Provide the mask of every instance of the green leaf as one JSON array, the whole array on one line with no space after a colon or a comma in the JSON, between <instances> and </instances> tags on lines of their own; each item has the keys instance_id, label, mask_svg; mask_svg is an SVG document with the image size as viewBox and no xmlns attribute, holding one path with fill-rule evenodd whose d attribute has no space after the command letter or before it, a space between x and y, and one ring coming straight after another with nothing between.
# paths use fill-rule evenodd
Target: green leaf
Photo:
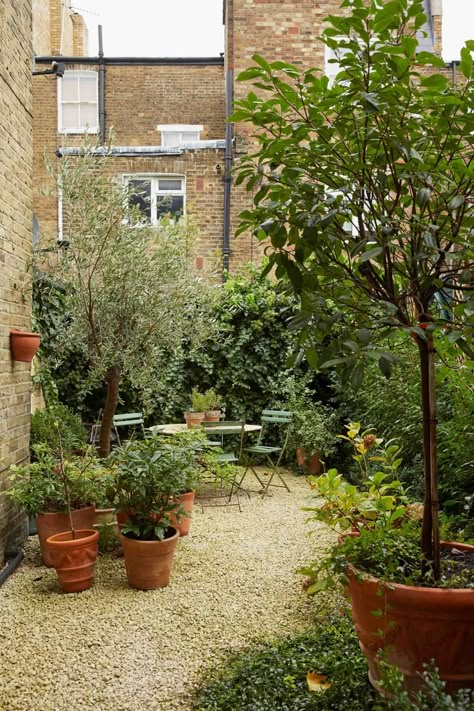
<instances>
[{"instance_id":1,"label":"green leaf","mask_svg":"<svg viewBox=\"0 0 474 711\"><path fill-rule=\"evenodd\" d=\"M383 247L379 246L370 249L362 254L360 258L360 262L363 263L369 260L374 259L380 255L383 251Z\"/></svg>"},{"instance_id":2,"label":"green leaf","mask_svg":"<svg viewBox=\"0 0 474 711\"><path fill-rule=\"evenodd\" d=\"M432 192L430 188L424 187L417 190L416 197L416 204L421 208L425 207L429 200Z\"/></svg>"}]
</instances>

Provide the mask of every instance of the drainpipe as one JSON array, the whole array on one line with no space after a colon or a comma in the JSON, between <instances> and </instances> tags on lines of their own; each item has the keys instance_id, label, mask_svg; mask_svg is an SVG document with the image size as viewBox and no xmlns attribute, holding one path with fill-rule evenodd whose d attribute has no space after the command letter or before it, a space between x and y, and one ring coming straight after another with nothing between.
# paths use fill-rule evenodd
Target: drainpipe
<instances>
[{"instance_id":1,"label":"drainpipe","mask_svg":"<svg viewBox=\"0 0 474 711\"><path fill-rule=\"evenodd\" d=\"M222 249L223 257L223 282L227 278L226 274L229 270L230 262L230 215L231 195L232 173L232 152L233 126L229 120L232 110L233 70L228 68L226 72L226 111L225 154L224 187L224 214L223 237L223 245Z\"/></svg>"},{"instance_id":2,"label":"drainpipe","mask_svg":"<svg viewBox=\"0 0 474 711\"><path fill-rule=\"evenodd\" d=\"M0 573L0 587L16 569L24 558L24 551L19 551L7 564Z\"/></svg>"},{"instance_id":3,"label":"drainpipe","mask_svg":"<svg viewBox=\"0 0 474 711\"><path fill-rule=\"evenodd\" d=\"M103 46L102 25L98 25L98 53L99 65L98 88L99 120L100 144L104 147L106 138L105 123L105 68Z\"/></svg>"},{"instance_id":4,"label":"drainpipe","mask_svg":"<svg viewBox=\"0 0 474 711\"><path fill-rule=\"evenodd\" d=\"M456 61L452 61L451 65L452 83L454 87L456 85L457 75L456 68L457 70L457 65Z\"/></svg>"}]
</instances>

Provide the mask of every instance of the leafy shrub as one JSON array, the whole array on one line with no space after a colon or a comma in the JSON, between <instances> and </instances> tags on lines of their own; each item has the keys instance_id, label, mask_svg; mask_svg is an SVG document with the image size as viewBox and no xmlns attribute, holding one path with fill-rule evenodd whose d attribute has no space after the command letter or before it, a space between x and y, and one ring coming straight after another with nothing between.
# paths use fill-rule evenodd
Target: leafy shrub
<instances>
[{"instance_id":1,"label":"leafy shrub","mask_svg":"<svg viewBox=\"0 0 474 711\"><path fill-rule=\"evenodd\" d=\"M296 637L260 646L237 656L210 677L205 679L195 698L194 707L196 711L252 711L298 711L304 709L348 709L355 711L371 708L374 693L367 680L367 668L351 622L347 617L340 616L329 620ZM332 685L323 693L309 692L307 681L307 673L325 674Z\"/></svg>"},{"instance_id":2,"label":"leafy shrub","mask_svg":"<svg viewBox=\"0 0 474 711\"><path fill-rule=\"evenodd\" d=\"M62 445L66 453L75 450L84 448L87 443L87 433L83 425L79 416L75 414L67 407L61 404L56 404L50 406L43 410L38 410L32 415L31 422L31 435L30 444L33 449L37 445L44 445L52 451L56 450L58 446L58 432L55 423L59 422L61 426Z\"/></svg>"}]
</instances>

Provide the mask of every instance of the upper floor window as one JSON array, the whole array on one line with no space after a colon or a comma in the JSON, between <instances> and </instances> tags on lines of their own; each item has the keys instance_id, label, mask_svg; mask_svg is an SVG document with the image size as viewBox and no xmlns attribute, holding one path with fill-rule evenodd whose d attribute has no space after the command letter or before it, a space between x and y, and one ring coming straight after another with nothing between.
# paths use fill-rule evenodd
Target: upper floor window
<instances>
[{"instance_id":1,"label":"upper floor window","mask_svg":"<svg viewBox=\"0 0 474 711\"><path fill-rule=\"evenodd\" d=\"M200 134L203 129L203 125L184 125L178 124L176 125L161 125L157 126L157 130L161 131L161 145L168 147L178 147L184 143L195 142L200 140Z\"/></svg>"},{"instance_id":2,"label":"upper floor window","mask_svg":"<svg viewBox=\"0 0 474 711\"><path fill-rule=\"evenodd\" d=\"M130 197L130 205L138 207L143 219L153 225L157 224L162 216L167 214L178 218L184 213L185 199L185 180L183 176L168 175L154 176L125 176L125 180L131 190Z\"/></svg>"},{"instance_id":3,"label":"upper floor window","mask_svg":"<svg viewBox=\"0 0 474 711\"><path fill-rule=\"evenodd\" d=\"M98 100L97 71L67 71L58 82L58 130L62 133L73 133L98 132Z\"/></svg>"}]
</instances>

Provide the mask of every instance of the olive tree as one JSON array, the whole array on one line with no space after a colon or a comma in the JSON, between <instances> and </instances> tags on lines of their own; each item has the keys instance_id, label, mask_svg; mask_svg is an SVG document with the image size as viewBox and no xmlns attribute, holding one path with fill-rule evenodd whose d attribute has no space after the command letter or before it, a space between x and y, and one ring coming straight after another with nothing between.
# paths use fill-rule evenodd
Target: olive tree
<instances>
[{"instance_id":1,"label":"olive tree","mask_svg":"<svg viewBox=\"0 0 474 711\"><path fill-rule=\"evenodd\" d=\"M236 105L233 121L252 123L256 130L255 149L240 165L238 180L255 192L254 207L241 214L240 232L250 228L269 244L270 264L278 278L288 278L301 300L301 310L294 323L302 329L300 340L310 364L319 368L337 367L356 388L362 380L366 359L375 359L388 377L395 355L382 345L393 330L406 335L419 354L422 393L425 490L422 550L439 576L439 544L434 357L442 351L444 359L457 350L462 359L474 360L470 345L474 309L473 280L474 122L473 40L462 49L456 86L440 57L418 49L418 37L427 20L420 0L344 0L340 17L328 16L320 41L333 52L340 69L333 84L315 68L305 71L289 63L254 56L255 65L242 73L238 79L253 82L255 89Z\"/></svg>"},{"instance_id":2,"label":"olive tree","mask_svg":"<svg viewBox=\"0 0 474 711\"><path fill-rule=\"evenodd\" d=\"M107 456L110 450L110 434L119 397L122 377L127 374L129 382L141 389L152 386L154 374L160 367L159 353L179 348L182 341L197 343L210 336L213 330L210 308L214 291L209 282L198 277L191 266L192 242L196 232L184 218L179 221L163 218L159 226L153 228L143 223L138 208L131 206L130 193L118 180L107 175L107 157L96 157L91 149L86 149L80 157L63 157L55 177L61 187L63 207L63 248L48 261L47 269L51 278L62 285L66 296L65 311L69 315L62 334L62 343L82 347L91 369L91 377L106 384L106 398L103 409L99 449L101 457ZM37 254L37 264L44 269L45 249L45 237Z\"/></svg>"}]
</instances>

